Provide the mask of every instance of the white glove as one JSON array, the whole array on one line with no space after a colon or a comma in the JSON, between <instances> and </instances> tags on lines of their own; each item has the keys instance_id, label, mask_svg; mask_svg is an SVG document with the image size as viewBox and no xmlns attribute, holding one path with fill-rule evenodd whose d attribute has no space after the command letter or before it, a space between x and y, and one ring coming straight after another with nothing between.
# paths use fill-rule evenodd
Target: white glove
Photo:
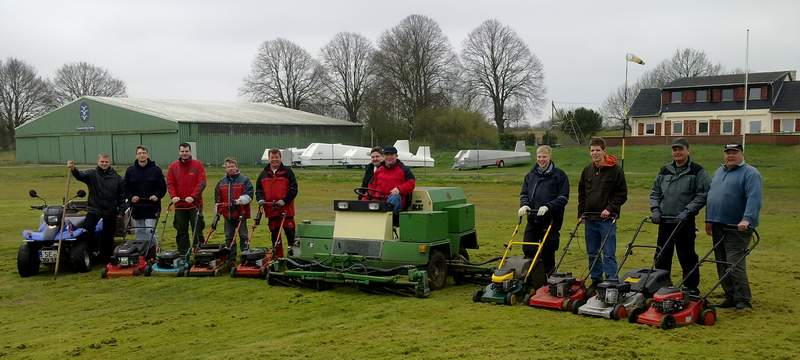
<instances>
[{"instance_id":1,"label":"white glove","mask_svg":"<svg viewBox=\"0 0 800 360\"><path fill-rule=\"evenodd\" d=\"M537 216L542 216L546 214L549 209L545 206L542 206L538 209Z\"/></svg>"},{"instance_id":2,"label":"white glove","mask_svg":"<svg viewBox=\"0 0 800 360\"><path fill-rule=\"evenodd\" d=\"M527 213L531 211L531 209L530 207L526 205L519 208L518 212L518 216L521 217L525 216Z\"/></svg>"}]
</instances>

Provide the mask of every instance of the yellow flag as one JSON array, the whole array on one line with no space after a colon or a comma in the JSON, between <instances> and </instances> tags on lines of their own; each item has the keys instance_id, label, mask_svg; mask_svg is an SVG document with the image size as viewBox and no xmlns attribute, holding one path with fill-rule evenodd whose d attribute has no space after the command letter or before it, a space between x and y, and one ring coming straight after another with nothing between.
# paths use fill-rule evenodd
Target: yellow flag
<instances>
[{"instance_id":1,"label":"yellow flag","mask_svg":"<svg viewBox=\"0 0 800 360\"><path fill-rule=\"evenodd\" d=\"M637 56L633 54L628 53L626 56L626 60L630 62L636 63L642 65L646 64L645 63L642 59Z\"/></svg>"}]
</instances>

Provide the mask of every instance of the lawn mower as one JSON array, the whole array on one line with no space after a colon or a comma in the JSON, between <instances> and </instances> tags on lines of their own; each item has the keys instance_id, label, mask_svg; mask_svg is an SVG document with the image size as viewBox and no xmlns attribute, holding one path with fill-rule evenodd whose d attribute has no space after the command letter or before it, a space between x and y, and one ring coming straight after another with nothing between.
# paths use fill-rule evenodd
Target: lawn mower
<instances>
[{"instance_id":1,"label":"lawn mower","mask_svg":"<svg viewBox=\"0 0 800 360\"><path fill-rule=\"evenodd\" d=\"M190 256L194 248L197 245L193 239L192 245L186 252L182 252L176 249L163 251L160 247L160 243L156 243L157 248L155 258L151 263L147 265L144 271L145 276L157 275L182 276L186 275L187 271L190 266ZM193 206L182 208L175 208L174 204L170 203L163 221L162 222L162 229L161 240L164 241L167 221L172 210L179 211L193 211L197 212L192 230L192 238L195 238L194 234L196 233L200 218L200 211L197 207Z\"/></svg>"},{"instance_id":2,"label":"lawn mower","mask_svg":"<svg viewBox=\"0 0 800 360\"><path fill-rule=\"evenodd\" d=\"M273 250L265 248L253 248L249 246L252 241L256 229L260 223L262 215L262 206L272 206L271 202L264 205L260 205L254 218L254 222L249 232L247 249L243 251L239 256L239 265L231 269L231 277L244 277L265 279L269 264L272 258ZM282 229L286 216L284 211L280 226ZM280 233L279 237L275 247L280 240Z\"/></svg>"},{"instance_id":3,"label":"lawn mower","mask_svg":"<svg viewBox=\"0 0 800 360\"><path fill-rule=\"evenodd\" d=\"M708 302L708 298L713 292L728 277L735 267L745 260L760 241L760 236L754 228L750 230L755 237L741 259L736 262L719 261L709 259L714 252L717 246L723 246L724 237L731 232L739 231L738 225L725 225L725 233L720 241L713 244L712 248L701 258L693 269L685 275L681 283L674 287L665 287L658 290L654 295L652 301L646 311L642 312L633 311L628 318L631 323L639 323L659 327L666 330L681 326L686 326L696 323L702 325L711 326L715 324L717 316L715 307ZM727 269L709 291L702 296L691 292L683 286L688 276L699 269L702 264L707 262L712 263L726 265Z\"/></svg>"},{"instance_id":4,"label":"lawn mower","mask_svg":"<svg viewBox=\"0 0 800 360\"><path fill-rule=\"evenodd\" d=\"M621 281L617 279L604 281L596 287L596 294L583 305L578 308L578 314L600 317L616 320L627 318L630 313L646 308L647 303L656 291L672 284L669 272L661 269L654 269L655 265L663 254L665 249L672 249L668 246L673 240L674 236L683 224L679 221L665 242L664 246L635 244L637 239L645 223L651 221L651 217L644 217L638 226L631 240L627 245L625 254L617 270L617 276L631 254L634 248L651 248L656 251L650 267L646 269L642 268L626 272ZM675 220L675 217L662 217L666 221Z\"/></svg>"},{"instance_id":5,"label":"lawn mower","mask_svg":"<svg viewBox=\"0 0 800 360\"><path fill-rule=\"evenodd\" d=\"M504 253L496 269L491 275L491 283L473 293L473 301L509 305L515 305L518 299L522 298L529 294L534 287L533 280L533 269L538 266L542 249L548 238L552 227L552 217L542 238L537 242L514 241L524 217L520 216L519 221L505 247ZM509 256L513 245L530 245L536 247L536 252L532 259L522 256ZM536 222L542 217L536 217Z\"/></svg>"},{"instance_id":6,"label":"lawn mower","mask_svg":"<svg viewBox=\"0 0 800 360\"><path fill-rule=\"evenodd\" d=\"M232 250L236 245L236 239L242 223L243 217L239 217L237 225L232 237L230 246L224 243L209 244L209 240L216 230L221 215L218 210L212 222L211 227L203 242L194 251L192 263L187 275L190 276L216 276L222 273L228 272L235 260L232 254Z\"/></svg>"},{"instance_id":7,"label":"lawn mower","mask_svg":"<svg viewBox=\"0 0 800 360\"><path fill-rule=\"evenodd\" d=\"M105 265L101 272L101 278L107 278L137 276L143 274L156 255L158 246L155 236L158 224L158 220L153 227L142 227L130 226L134 221L129 221L123 233L123 243L115 248L108 264ZM150 238L146 240L126 240L128 234L140 228L148 229L150 232ZM130 218L133 206L159 206L155 203L143 203L135 203L126 209L126 217ZM157 219L160 214L156 213Z\"/></svg>"},{"instance_id":8,"label":"lawn mower","mask_svg":"<svg viewBox=\"0 0 800 360\"><path fill-rule=\"evenodd\" d=\"M448 274L464 279L489 274L491 270L468 262L467 249L474 249L478 247L474 224L474 205L467 203L462 189L450 187L418 187L411 194L407 209L398 213L398 227L393 227L392 204L374 199L333 201L335 222L323 222L305 220L297 224L297 238L292 254L282 257L276 255L270 263L266 281L270 285L292 285L324 289L340 284L353 285L366 292L410 295L422 298L429 296L431 290L441 289L448 284ZM356 195L363 197L364 189L356 188Z\"/></svg>"},{"instance_id":9,"label":"lawn mower","mask_svg":"<svg viewBox=\"0 0 800 360\"><path fill-rule=\"evenodd\" d=\"M29 190L29 197L39 199L44 203L40 205L31 205L31 209L42 211L39 227L35 230L26 230L22 232L23 242L18 249L17 264L18 273L22 277L28 277L38 274L41 265L55 266L57 259L65 259L73 270L79 272L88 272L91 268L92 254L89 243L85 237L86 230L82 228L88 208L86 201L76 201L77 198L85 198L86 192L79 189L74 197L65 201L65 205L48 205L46 201L39 196L35 190ZM101 219L93 230L98 237L103 227ZM62 242L61 251L64 256L59 258L58 241Z\"/></svg>"}]
</instances>

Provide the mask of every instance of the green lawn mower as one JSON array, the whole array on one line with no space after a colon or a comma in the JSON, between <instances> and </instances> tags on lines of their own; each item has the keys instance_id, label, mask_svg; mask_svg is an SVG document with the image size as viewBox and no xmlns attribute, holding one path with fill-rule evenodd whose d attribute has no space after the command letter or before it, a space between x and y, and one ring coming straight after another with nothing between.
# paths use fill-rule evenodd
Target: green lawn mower
<instances>
[{"instance_id":1,"label":"green lawn mower","mask_svg":"<svg viewBox=\"0 0 800 360\"><path fill-rule=\"evenodd\" d=\"M387 202L367 200L337 200L333 202L335 221L303 221L297 225L297 239L291 256L273 259L268 271L266 280L269 285L294 285L325 289L337 284L353 285L368 292L387 292L424 298L429 296L430 291L444 288L448 283L448 276L453 275L457 283L490 276L491 270L478 264L470 264L467 249L478 249L474 205L467 202L463 190L455 187L424 187L413 190L407 211L401 211L394 219L391 205ZM363 195L363 191L356 190L357 195Z\"/></svg>"}]
</instances>

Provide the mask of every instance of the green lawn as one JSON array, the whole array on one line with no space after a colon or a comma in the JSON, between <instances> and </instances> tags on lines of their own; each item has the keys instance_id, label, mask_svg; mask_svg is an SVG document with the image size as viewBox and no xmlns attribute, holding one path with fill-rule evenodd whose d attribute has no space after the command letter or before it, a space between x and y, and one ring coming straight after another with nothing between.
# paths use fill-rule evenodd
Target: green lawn
<instances>
[{"instance_id":1,"label":"green lawn","mask_svg":"<svg viewBox=\"0 0 800 360\"><path fill-rule=\"evenodd\" d=\"M53 166L5 166L0 168L0 345L0 357L5 358L206 358L426 358L665 358L798 358L797 344L800 340L800 305L792 298L800 284L800 272L796 266L800 251L797 203L800 199L800 147L750 145L746 154L748 161L758 167L765 179L765 201L759 229L764 241L749 261L754 311L742 313L721 309L716 327L693 326L667 331L637 325L519 306L511 307L472 303L471 295L476 285L451 286L424 299L371 295L343 287L321 293L313 290L266 286L264 282L250 279L212 278L136 278L101 280L98 268L87 274L63 274L55 281L48 275L22 279L17 275L15 258L21 230L35 226L39 216L27 206L36 203L26 196L31 187L55 203L63 194L65 169ZM480 250L471 253L473 260L497 256L514 228L520 183L529 166L465 171L449 171L453 153L441 153L435 169L415 169L419 186L461 186L476 207ZM630 196L619 221L618 254L630 239L634 227L646 213L648 192L659 166L670 159L668 147L628 147L625 166ZM331 199L352 197L351 189L360 182L361 169L299 169L298 219L331 219ZM584 148L556 148L553 160L569 174L573 194L566 212L575 214L577 175L589 159ZM694 158L713 173L723 157L719 146L693 146ZM582 238L566 260L565 270L581 273L585 265ZM716 278L711 266L702 268L701 287L708 289ZM631 267L645 266L651 254L638 251L629 262ZM711 240L704 233L698 234L698 252L707 250ZM651 226L640 236L643 242L655 242L655 228ZM209 169L209 182L213 184L222 174L221 168ZM255 242L262 245L267 241L262 228ZM255 179L258 169L244 169L244 173ZM562 233L575 224L568 220Z\"/></svg>"}]
</instances>

